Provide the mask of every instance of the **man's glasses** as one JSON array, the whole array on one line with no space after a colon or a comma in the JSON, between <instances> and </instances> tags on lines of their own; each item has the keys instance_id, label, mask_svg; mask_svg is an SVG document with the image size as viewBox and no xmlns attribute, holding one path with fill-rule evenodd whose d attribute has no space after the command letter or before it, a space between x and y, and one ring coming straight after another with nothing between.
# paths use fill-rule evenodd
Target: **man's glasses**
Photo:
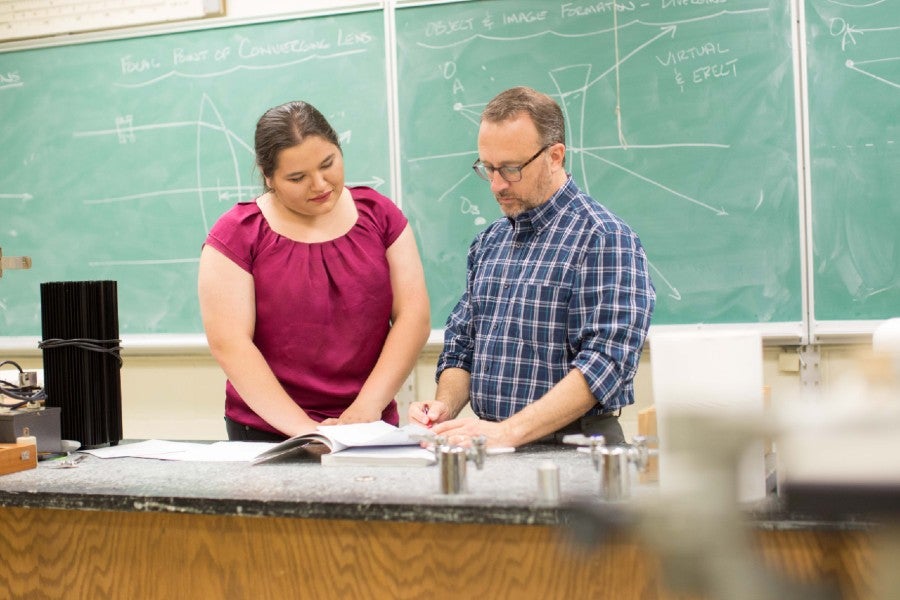
<instances>
[{"instance_id":1,"label":"man's glasses","mask_svg":"<svg viewBox=\"0 0 900 600\"><path fill-rule=\"evenodd\" d=\"M498 172L503 180L509 183L519 182L522 178L522 170L553 144L547 144L539 150L530 158L522 164L517 166L508 166L494 167L486 165L478 158L472 166L473 170L483 179L490 182L493 178L494 173Z\"/></svg>"}]
</instances>

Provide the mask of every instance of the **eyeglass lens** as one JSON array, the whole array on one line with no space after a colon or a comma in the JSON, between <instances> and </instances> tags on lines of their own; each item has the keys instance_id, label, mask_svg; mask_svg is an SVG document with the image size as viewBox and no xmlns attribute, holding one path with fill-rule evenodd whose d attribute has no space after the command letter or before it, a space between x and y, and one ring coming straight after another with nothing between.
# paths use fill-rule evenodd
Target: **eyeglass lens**
<instances>
[{"instance_id":1,"label":"eyeglass lens","mask_svg":"<svg viewBox=\"0 0 900 600\"><path fill-rule=\"evenodd\" d=\"M479 176L487 181L492 181L494 172L499 172L502 179L509 183L519 182L522 177L522 170L532 162L551 145L546 145L540 149L530 158L520 165L516 166L510 166L494 167L484 164L480 159L476 160L472 167Z\"/></svg>"}]
</instances>

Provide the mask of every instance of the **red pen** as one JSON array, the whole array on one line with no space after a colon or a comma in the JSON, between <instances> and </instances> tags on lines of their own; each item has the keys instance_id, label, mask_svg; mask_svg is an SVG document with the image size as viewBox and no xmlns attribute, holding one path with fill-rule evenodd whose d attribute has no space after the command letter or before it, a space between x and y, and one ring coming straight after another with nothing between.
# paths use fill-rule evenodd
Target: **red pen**
<instances>
[{"instance_id":1,"label":"red pen","mask_svg":"<svg viewBox=\"0 0 900 600\"><path fill-rule=\"evenodd\" d=\"M424 415L427 417L428 415L428 411L429 409L428 404L423 404L422 410ZM427 419L427 423L426 426L430 428L432 424L430 419Z\"/></svg>"}]
</instances>

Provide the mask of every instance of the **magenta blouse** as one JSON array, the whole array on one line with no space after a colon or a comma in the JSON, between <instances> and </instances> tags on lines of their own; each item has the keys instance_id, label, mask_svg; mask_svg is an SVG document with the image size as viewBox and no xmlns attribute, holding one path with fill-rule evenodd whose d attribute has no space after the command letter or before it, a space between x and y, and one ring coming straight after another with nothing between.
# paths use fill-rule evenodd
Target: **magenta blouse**
<instances>
[{"instance_id":1,"label":"magenta blouse","mask_svg":"<svg viewBox=\"0 0 900 600\"><path fill-rule=\"evenodd\" d=\"M408 220L389 199L369 187L349 188L356 205L359 218L349 232L336 239L320 243L302 243L284 237L272 231L255 201L238 203L221 217L212 228L206 241L253 276L256 301L256 326L253 340L287 393L312 418L318 421L339 415L352 403L376 363L389 330L393 298L386 249L400 236ZM234 421L261 430L280 433L249 408L229 381L226 385L225 415ZM382 419L396 425L399 419L396 402L392 400L382 413Z\"/></svg>"}]
</instances>

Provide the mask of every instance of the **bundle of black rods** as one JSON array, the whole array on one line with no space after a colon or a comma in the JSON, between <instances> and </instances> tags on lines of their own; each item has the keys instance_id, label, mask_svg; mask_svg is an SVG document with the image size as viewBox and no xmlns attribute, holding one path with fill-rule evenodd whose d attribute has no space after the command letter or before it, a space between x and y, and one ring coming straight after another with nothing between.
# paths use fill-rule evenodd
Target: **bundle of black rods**
<instances>
[{"instance_id":1,"label":"bundle of black rods","mask_svg":"<svg viewBox=\"0 0 900 600\"><path fill-rule=\"evenodd\" d=\"M67 281L41 283L42 340L39 345L43 353L44 381L47 405L60 407L61 429L62 438L79 441L85 449L117 444L122 438L122 422L120 369L121 365L117 297L117 285L115 281Z\"/></svg>"}]
</instances>

